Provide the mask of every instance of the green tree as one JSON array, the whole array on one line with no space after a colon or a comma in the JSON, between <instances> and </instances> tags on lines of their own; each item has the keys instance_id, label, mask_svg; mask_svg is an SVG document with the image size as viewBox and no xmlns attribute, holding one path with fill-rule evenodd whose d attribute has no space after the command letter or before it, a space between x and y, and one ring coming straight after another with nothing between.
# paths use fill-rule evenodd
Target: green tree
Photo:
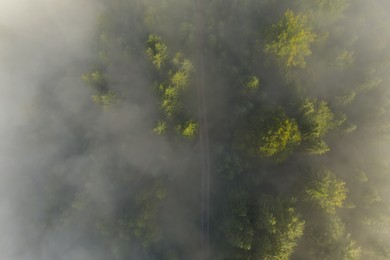
<instances>
[{"instance_id":1,"label":"green tree","mask_svg":"<svg viewBox=\"0 0 390 260\"><path fill-rule=\"evenodd\" d=\"M272 27L270 40L265 45L265 52L276 55L278 59L280 59L283 65L287 67L298 67L305 68L306 64L305 57L311 55L310 45L316 40L317 36L316 34L312 32L312 28L307 24L308 16L301 14L295 14L292 10L287 10L277 24L276 22Z\"/></svg>"},{"instance_id":2,"label":"green tree","mask_svg":"<svg viewBox=\"0 0 390 260\"><path fill-rule=\"evenodd\" d=\"M105 93L99 94L94 95L92 98L94 102L102 106L105 111L107 111L111 109L114 104L118 103L119 98L118 97L117 93L114 93L116 92L110 90Z\"/></svg>"},{"instance_id":3,"label":"green tree","mask_svg":"<svg viewBox=\"0 0 390 260\"><path fill-rule=\"evenodd\" d=\"M147 45L148 47L146 50L146 55L147 53L149 59L155 67L159 70L165 63L168 57L168 49L166 45L159 36L155 35L151 34L153 35L149 35L149 37L147 41Z\"/></svg>"},{"instance_id":4,"label":"green tree","mask_svg":"<svg viewBox=\"0 0 390 260\"><path fill-rule=\"evenodd\" d=\"M299 111L299 127L302 134L302 138L305 144L307 151L311 154L315 154L320 155L325 153L330 150L328 146L323 139L329 131L338 127L345 123L346 123L346 117L336 118L334 114L328 105L326 101L317 101L317 99L311 99L307 98L300 104Z\"/></svg>"},{"instance_id":5,"label":"green tree","mask_svg":"<svg viewBox=\"0 0 390 260\"><path fill-rule=\"evenodd\" d=\"M185 121L184 125L180 125L179 124L178 129L184 137L191 139L195 137L198 131L199 125L198 123L193 120L190 120L186 122Z\"/></svg>"},{"instance_id":6,"label":"green tree","mask_svg":"<svg viewBox=\"0 0 390 260\"><path fill-rule=\"evenodd\" d=\"M305 191L306 195L306 199L311 202L315 205L324 210L328 213L335 213L336 209L342 207L347 195L346 183L338 179L330 170L325 170L318 179L312 182Z\"/></svg>"},{"instance_id":7,"label":"green tree","mask_svg":"<svg viewBox=\"0 0 390 260\"><path fill-rule=\"evenodd\" d=\"M303 221L295 208L295 201L281 198L277 198L275 199L267 199L261 203L260 214L258 217L256 226L260 234L256 242L258 246L255 259L274 260L288 260L293 252L304 232L305 222Z\"/></svg>"},{"instance_id":8,"label":"green tree","mask_svg":"<svg viewBox=\"0 0 390 260\"><path fill-rule=\"evenodd\" d=\"M227 211L227 216L221 227L227 243L229 243L233 248L237 248L242 250L247 251L251 250L254 238L254 229L250 219L250 213L249 215L250 205L248 199L249 197L248 192L240 191L236 192L230 196L230 204Z\"/></svg>"},{"instance_id":9,"label":"green tree","mask_svg":"<svg viewBox=\"0 0 390 260\"><path fill-rule=\"evenodd\" d=\"M225 220L221 226L224 237L230 248L226 254L228 259L264 259L271 260L275 259L286 260L290 257L298 243L298 240L303 234L305 223L300 216L295 208L295 200L291 199L275 198L266 196L257 201L252 199L247 191L240 190L229 195L229 203L227 211L224 212Z\"/></svg>"},{"instance_id":10,"label":"green tree","mask_svg":"<svg viewBox=\"0 0 390 260\"><path fill-rule=\"evenodd\" d=\"M335 214L329 214L325 213L313 219L308 220L306 228L305 236L307 248L305 251L306 258L311 259L317 259L332 260L336 259L351 260L357 260L361 259L362 249L358 246L357 242L352 239L350 234L346 232L345 225L340 218Z\"/></svg>"},{"instance_id":11,"label":"green tree","mask_svg":"<svg viewBox=\"0 0 390 260\"><path fill-rule=\"evenodd\" d=\"M250 77L249 77L245 84L245 87L249 90L258 89L260 84L260 80L256 76L252 76Z\"/></svg>"},{"instance_id":12,"label":"green tree","mask_svg":"<svg viewBox=\"0 0 390 260\"><path fill-rule=\"evenodd\" d=\"M106 86L106 80L104 75L101 71L95 70L95 71L83 74L82 79L90 86L100 91L103 90Z\"/></svg>"},{"instance_id":13,"label":"green tree","mask_svg":"<svg viewBox=\"0 0 390 260\"><path fill-rule=\"evenodd\" d=\"M154 133L156 133L158 135L163 135L165 134L167 129L167 125L166 121L158 121L157 126L153 129Z\"/></svg>"},{"instance_id":14,"label":"green tree","mask_svg":"<svg viewBox=\"0 0 390 260\"><path fill-rule=\"evenodd\" d=\"M136 197L135 203L137 207L136 214L130 221L128 224L133 230L134 236L141 242L144 247L148 247L152 244L157 242L161 237L161 230L158 224L159 213L160 205L161 201L165 199L166 195L166 189L162 180L157 179L153 185L150 189L144 191L143 193Z\"/></svg>"},{"instance_id":15,"label":"green tree","mask_svg":"<svg viewBox=\"0 0 390 260\"><path fill-rule=\"evenodd\" d=\"M180 91L179 89L173 86L168 86L170 87L165 88L162 97L162 101L161 106L167 117L172 117L179 109L180 101L179 97Z\"/></svg>"},{"instance_id":16,"label":"green tree","mask_svg":"<svg viewBox=\"0 0 390 260\"><path fill-rule=\"evenodd\" d=\"M251 117L248 124L238 138L238 145L251 157L273 158L279 160L286 158L293 150L296 147L300 144L301 139L301 135L296 121L287 117L281 110L277 110L273 111L267 111Z\"/></svg>"},{"instance_id":17,"label":"green tree","mask_svg":"<svg viewBox=\"0 0 390 260\"><path fill-rule=\"evenodd\" d=\"M318 102L317 99L312 99L306 98L301 104L299 110L301 114L301 122L302 135L304 139L316 138L320 138L324 136L327 132L335 127L334 120L334 115L330 108L328 107L327 102L323 100Z\"/></svg>"},{"instance_id":18,"label":"green tree","mask_svg":"<svg viewBox=\"0 0 390 260\"><path fill-rule=\"evenodd\" d=\"M354 62L354 53L353 51L349 51L345 49L343 49L338 56L336 60L336 65L340 70L344 70L350 67Z\"/></svg>"}]
</instances>

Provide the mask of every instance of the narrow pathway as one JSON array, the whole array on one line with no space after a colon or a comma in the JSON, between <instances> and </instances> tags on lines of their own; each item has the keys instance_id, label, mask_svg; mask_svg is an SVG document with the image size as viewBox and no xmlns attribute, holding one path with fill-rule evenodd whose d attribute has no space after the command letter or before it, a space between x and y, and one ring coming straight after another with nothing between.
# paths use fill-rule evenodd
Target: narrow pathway
<instances>
[{"instance_id":1,"label":"narrow pathway","mask_svg":"<svg viewBox=\"0 0 390 260\"><path fill-rule=\"evenodd\" d=\"M197 39L196 54L197 58L196 69L196 82L198 98L199 136L201 159L201 167L202 171L201 182L201 207L202 214L201 218L202 238L201 244L202 256L202 260L206 260L210 258L210 181L211 171L210 158L207 111L207 103L205 91L204 55L204 39L203 30L204 26L203 21L203 9L202 0L195 0L195 13L196 17Z\"/></svg>"}]
</instances>

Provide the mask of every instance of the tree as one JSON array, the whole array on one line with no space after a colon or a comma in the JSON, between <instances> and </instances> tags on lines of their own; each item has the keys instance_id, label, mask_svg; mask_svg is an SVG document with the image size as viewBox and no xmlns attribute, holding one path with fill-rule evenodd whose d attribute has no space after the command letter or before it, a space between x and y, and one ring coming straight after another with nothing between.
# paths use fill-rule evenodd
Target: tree
<instances>
[{"instance_id":1,"label":"tree","mask_svg":"<svg viewBox=\"0 0 390 260\"><path fill-rule=\"evenodd\" d=\"M166 121L158 121L157 126L153 129L154 133L156 133L158 135L164 135L166 133L167 125Z\"/></svg>"},{"instance_id":2,"label":"tree","mask_svg":"<svg viewBox=\"0 0 390 260\"><path fill-rule=\"evenodd\" d=\"M223 224L221 225L223 234L225 235L226 242L230 244L234 248L240 249L246 251L252 250L252 246L254 237L254 229L252 225L251 221L249 217L249 205L248 198L249 194L243 191L239 191L234 193L230 197L230 205L228 206L227 215Z\"/></svg>"},{"instance_id":3,"label":"tree","mask_svg":"<svg viewBox=\"0 0 390 260\"><path fill-rule=\"evenodd\" d=\"M179 89L173 86L168 86L170 87L165 88L162 96L162 101L161 106L167 117L171 117L178 111L180 102L179 101Z\"/></svg>"},{"instance_id":4,"label":"tree","mask_svg":"<svg viewBox=\"0 0 390 260\"><path fill-rule=\"evenodd\" d=\"M148 39L147 42L148 47L146 50L146 55L147 53L149 59L155 67L159 70L165 63L167 59L168 55L168 50L166 45L159 36L151 34Z\"/></svg>"},{"instance_id":5,"label":"tree","mask_svg":"<svg viewBox=\"0 0 390 260\"><path fill-rule=\"evenodd\" d=\"M293 200L278 198L269 198L262 202L261 201L260 214L257 219L257 224L256 226L260 233L257 243L258 246L255 259L274 260L288 260L293 252L298 243L298 239L303 236L305 223L301 218L294 206L295 201Z\"/></svg>"},{"instance_id":6,"label":"tree","mask_svg":"<svg viewBox=\"0 0 390 260\"><path fill-rule=\"evenodd\" d=\"M249 90L258 89L260 84L260 80L256 76L252 76L250 77L249 77L245 85L245 87Z\"/></svg>"},{"instance_id":7,"label":"tree","mask_svg":"<svg viewBox=\"0 0 390 260\"><path fill-rule=\"evenodd\" d=\"M305 57L311 55L310 45L316 40L317 36L307 24L307 16L302 14L295 14L292 10L287 10L277 24L272 25L271 36L269 40L265 45L265 52L276 55L285 67L298 67L305 68L306 64Z\"/></svg>"},{"instance_id":8,"label":"tree","mask_svg":"<svg viewBox=\"0 0 390 260\"><path fill-rule=\"evenodd\" d=\"M165 199L166 195L166 190L164 182L160 179L157 179L151 187L136 197L135 203L137 208L136 213L132 219L127 223L133 229L133 233L136 238L141 242L144 247L147 247L156 242L161 238L161 231L158 222L160 203Z\"/></svg>"},{"instance_id":9,"label":"tree","mask_svg":"<svg viewBox=\"0 0 390 260\"><path fill-rule=\"evenodd\" d=\"M105 89L107 83L105 77L101 71L96 70L91 72L83 74L82 79L90 86L94 88L99 91L101 91Z\"/></svg>"},{"instance_id":10,"label":"tree","mask_svg":"<svg viewBox=\"0 0 390 260\"><path fill-rule=\"evenodd\" d=\"M198 123L193 120L190 120L183 125L181 133L184 137L191 139L195 137L198 131L199 125Z\"/></svg>"},{"instance_id":11,"label":"tree","mask_svg":"<svg viewBox=\"0 0 390 260\"><path fill-rule=\"evenodd\" d=\"M193 71L193 66L191 61L184 56L181 52L177 52L171 60L168 56L167 48L159 36L154 35L150 35L147 43L147 47L146 51L152 64L159 70L163 64L166 64L167 69L163 71L162 78L159 82L156 82L157 88L160 95L161 101L160 105L165 115L163 121L159 121L153 131L159 135L165 134L168 128L170 128L172 124L167 124L170 122L175 124L174 119L183 115L184 106L182 102L182 94L189 85L191 72ZM187 120L186 124L176 124L176 129L178 133L189 139L193 138L196 134L199 124L192 120Z\"/></svg>"},{"instance_id":12,"label":"tree","mask_svg":"<svg viewBox=\"0 0 390 260\"><path fill-rule=\"evenodd\" d=\"M221 226L223 234L231 249L227 254L229 259L258 259L275 260L273 259L285 260L289 259L295 248L298 240L303 234L305 223L301 218L295 208L295 203L294 199L284 199L279 197L275 198L266 196L257 201L252 201L247 191L240 190L230 195L228 208L224 215L226 215L225 220Z\"/></svg>"},{"instance_id":13,"label":"tree","mask_svg":"<svg viewBox=\"0 0 390 260\"><path fill-rule=\"evenodd\" d=\"M311 202L315 205L324 210L328 213L335 213L336 208L339 208L343 206L343 203L346 198L347 188L345 187L346 183L338 179L333 173L328 170L324 170L326 171L322 172L320 178L312 182L309 186L305 191L306 199Z\"/></svg>"},{"instance_id":14,"label":"tree","mask_svg":"<svg viewBox=\"0 0 390 260\"><path fill-rule=\"evenodd\" d=\"M293 150L296 147L300 144L301 139L301 135L299 131L297 122L293 119L288 118L281 110L277 110L273 111L267 111L251 117L248 124L238 138L238 144L244 152L251 157L272 158L279 160L282 160L288 156Z\"/></svg>"},{"instance_id":15,"label":"tree","mask_svg":"<svg viewBox=\"0 0 390 260\"><path fill-rule=\"evenodd\" d=\"M317 99L311 99L307 98L300 104L299 111L299 124L302 135L302 138L305 143L310 154L315 154L320 155L325 153L330 150L328 146L322 138L331 130L339 126L346 121L346 118L342 118L341 120L337 120L333 112L328 106L326 101L317 101Z\"/></svg>"},{"instance_id":16,"label":"tree","mask_svg":"<svg viewBox=\"0 0 390 260\"><path fill-rule=\"evenodd\" d=\"M349 4L349 0L305 0L302 2L306 5L308 5L313 8L317 12L314 14L320 14L324 15L329 19L333 17L334 19L340 17ZM325 23L328 21L323 21L321 22Z\"/></svg>"},{"instance_id":17,"label":"tree","mask_svg":"<svg viewBox=\"0 0 390 260\"><path fill-rule=\"evenodd\" d=\"M354 53L353 51L349 51L345 49L343 49L338 56L336 60L336 65L340 70L344 70L350 67L354 62Z\"/></svg>"},{"instance_id":18,"label":"tree","mask_svg":"<svg viewBox=\"0 0 390 260\"><path fill-rule=\"evenodd\" d=\"M305 251L306 258L311 259L318 259L331 260L335 259L352 260L357 260L361 259L362 250L351 237L350 233L346 233L345 226L340 217L335 214L328 214L326 213L308 221L305 236L307 248Z\"/></svg>"},{"instance_id":19,"label":"tree","mask_svg":"<svg viewBox=\"0 0 390 260\"><path fill-rule=\"evenodd\" d=\"M117 103L119 99L117 93L114 93L116 92L110 90L104 93L95 95L92 98L94 102L102 106L105 111L107 111L111 109L113 105Z\"/></svg>"},{"instance_id":20,"label":"tree","mask_svg":"<svg viewBox=\"0 0 390 260\"><path fill-rule=\"evenodd\" d=\"M330 108L328 107L327 102L323 100L318 102L317 99L312 99L306 98L301 104L299 110L302 119L301 122L302 135L304 139L319 138L323 137L328 131L334 128L334 115Z\"/></svg>"}]
</instances>

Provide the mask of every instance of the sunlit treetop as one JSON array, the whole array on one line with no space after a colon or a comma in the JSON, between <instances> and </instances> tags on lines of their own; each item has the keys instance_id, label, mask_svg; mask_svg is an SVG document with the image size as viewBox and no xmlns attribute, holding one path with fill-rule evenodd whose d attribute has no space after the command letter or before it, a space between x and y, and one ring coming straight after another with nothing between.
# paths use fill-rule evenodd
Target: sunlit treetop
<instances>
[{"instance_id":1,"label":"sunlit treetop","mask_svg":"<svg viewBox=\"0 0 390 260\"><path fill-rule=\"evenodd\" d=\"M254 76L250 76L245 83L245 90L248 91L252 90L256 90L258 89L260 85L260 81L258 77Z\"/></svg>"},{"instance_id":2,"label":"sunlit treetop","mask_svg":"<svg viewBox=\"0 0 390 260\"><path fill-rule=\"evenodd\" d=\"M243 131L238 138L239 145L249 157L255 157L275 159L276 161L280 161L286 158L301 142L301 135L296 121L287 117L281 110L277 110L273 111L267 111L258 115L252 116L246 130Z\"/></svg>"},{"instance_id":3,"label":"sunlit treetop","mask_svg":"<svg viewBox=\"0 0 390 260\"><path fill-rule=\"evenodd\" d=\"M146 55L147 53L149 59L156 68L159 69L164 65L168 57L168 49L166 44L162 41L161 37L160 37L156 35L149 35L149 37L147 41L147 45L148 47L146 50Z\"/></svg>"},{"instance_id":4,"label":"sunlit treetop","mask_svg":"<svg viewBox=\"0 0 390 260\"><path fill-rule=\"evenodd\" d=\"M197 135L199 126L198 122L197 122L194 120L190 120L182 124L180 124L176 126L176 130L184 137L190 139L192 139Z\"/></svg>"},{"instance_id":5,"label":"sunlit treetop","mask_svg":"<svg viewBox=\"0 0 390 260\"><path fill-rule=\"evenodd\" d=\"M305 221L302 220L298 212L295 208L295 204L294 199L273 198L265 201L261 207L261 214L257 220L257 228L266 235L259 237L259 247L257 251L255 259L276 260L288 260L293 252L298 243L299 238L303 235L305 227Z\"/></svg>"},{"instance_id":6,"label":"sunlit treetop","mask_svg":"<svg viewBox=\"0 0 390 260\"><path fill-rule=\"evenodd\" d=\"M342 207L347 195L347 191L346 184L344 181L338 179L332 172L328 171L324 171L318 180L313 181L309 187L306 190L307 199L320 208L324 210L328 213L335 213L336 208Z\"/></svg>"},{"instance_id":7,"label":"sunlit treetop","mask_svg":"<svg viewBox=\"0 0 390 260\"><path fill-rule=\"evenodd\" d=\"M305 143L306 147L310 154L317 155L321 155L329 151L330 149L323 139L329 131L340 128L342 126L347 124L347 117L336 117L326 101L314 99L307 98L300 103L299 111L299 115L298 119L301 133L302 133L302 138ZM346 129L346 133L350 130Z\"/></svg>"},{"instance_id":8,"label":"sunlit treetop","mask_svg":"<svg viewBox=\"0 0 390 260\"><path fill-rule=\"evenodd\" d=\"M319 101L316 99L312 99L306 98L301 104L299 110L302 117L301 121L301 125L302 131L304 138L320 138L324 136L327 132L335 127L335 123L334 121L335 117L332 111L328 106L327 102L323 100Z\"/></svg>"},{"instance_id":9,"label":"sunlit treetop","mask_svg":"<svg viewBox=\"0 0 390 260\"><path fill-rule=\"evenodd\" d=\"M274 54L282 63L285 67L296 67L305 68L306 64L305 57L311 55L312 52L310 48L311 44L316 40L317 36L316 34L312 32L312 28L307 25L308 16L301 14L295 14L292 10L287 10L279 21L272 26L270 40L265 45L265 50L267 53Z\"/></svg>"}]
</instances>

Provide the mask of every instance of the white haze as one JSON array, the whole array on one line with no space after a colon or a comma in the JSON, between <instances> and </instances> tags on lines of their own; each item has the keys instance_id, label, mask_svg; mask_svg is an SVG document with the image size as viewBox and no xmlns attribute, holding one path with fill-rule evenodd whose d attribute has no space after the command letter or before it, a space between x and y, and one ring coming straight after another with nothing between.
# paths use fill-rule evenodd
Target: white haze
<instances>
[{"instance_id":1,"label":"white haze","mask_svg":"<svg viewBox=\"0 0 390 260\"><path fill-rule=\"evenodd\" d=\"M150 134L153 122L149 115L151 107L148 102L122 104L115 114L100 113L91 99L92 91L81 80L82 74L90 69L90 62L96 54L92 48L97 19L103 8L99 1L85 0L0 0L0 186L0 225L2 229L0 236L0 260L89 260L106 259L105 250L83 227L89 224L87 215L66 216L67 222L58 221L53 227L47 224L47 208L52 202L45 189L52 175L66 173L62 185L76 190L85 189L93 199L93 213L109 218L116 205L114 191L110 190L108 173L114 159L125 161L139 171L156 174L163 164L166 170L173 169L177 172L184 172L193 151L179 151L180 155L174 153L165 142ZM178 213L172 229L176 240L188 237L188 232L193 232L192 238L197 236L196 227L180 216L191 214L178 209L173 199L173 206ZM85 183L80 179L90 173L95 174L88 187L79 187ZM84 137L85 147L80 147L80 136ZM147 80L141 75L135 75L141 81ZM173 222L167 213L167 222ZM195 185L187 189L198 189ZM133 259L138 259L136 251Z\"/></svg>"},{"instance_id":2,"label":"white haze","mask_svg":"<svg viewBox=\"0 0 390 260\"><path fill-rule=\"evenodd\" d=\"M88 0L0 0L0 160L0 224L2 231L0 237L0 260L89 259L95 259L79 246L70 246L71 239L66 233L58 234L43 233L40 224L46 198L40 197L42 187L38 185L42 178L42 174L49 164L58 159L64 148L66 140L71 140L72 135L63 119L81 112L84 106L82 101L89 95L79 79L72 72L72 68L89 57L90 52L88 48L100 6ZM46 105L39 102L46 102L49 96L54 105L51 111L45 109ZM55 89L52 93L48 93L48 85ZM46 140L40 139L43 135Z\"/></svg>"},{"instance_id":3,"label":"white haze","mask_svg":"<svg viewBox=\"0 0 390 260\"><path fill-rule=\"evenodd\" d=\"M129 162L139 170L156 173L161 165L176 172L188 170L192 151L174 151L160 139L150 140L147 134L153 123L149 116L151 107L125 103L115 115L98 114L91 101L91 92L81 80L81 74L90 69L88 62L97 54L91 48L96 30L96 19L103 8L97 0L0 0L0 228L0 260L92 260L106 259L104 250L83 234L83 225L88 222L88 217L77 216L64 225L46 228L43 223L48 198L44 197L42 181L52 172L67 171L67 182L77 190L80 176L85 172L102 172L110 168L110 158L121 156L120 160ZM166 221L172 230L174 243L188 244L199 239L200 232L191 221L191 210L181 209L178 204L184 205L195 200L191 197L169 201L163 214L168 215L175 209L175 216L166 217ZM95 213L109 216L116 204L111 192L106 186L109 180L98 174L96 178L88 189L94 199ZM80 132L85 132L93 136L84 138L91 141L85 152L77 154ZM388 29L384 34L383 49L389 49ZM190 193L191 189L198 190L198 184L191 187L180 187ZM189 183L180 180L188 177L181 175L176 182ZM113 137L109 140L104 139L106 132ZM210 112L218 116L220 111L216 109ZM382 11L379 19L384 19L386 12ZM148 81L141 75L137 75L141 81ZM367 44L372 44L367 33ZM382 26L389 28L389 21ZM367 17L376 17L368 12ZM225 100L218 95L219 100Z\"/></svg>"}]
</instances>

